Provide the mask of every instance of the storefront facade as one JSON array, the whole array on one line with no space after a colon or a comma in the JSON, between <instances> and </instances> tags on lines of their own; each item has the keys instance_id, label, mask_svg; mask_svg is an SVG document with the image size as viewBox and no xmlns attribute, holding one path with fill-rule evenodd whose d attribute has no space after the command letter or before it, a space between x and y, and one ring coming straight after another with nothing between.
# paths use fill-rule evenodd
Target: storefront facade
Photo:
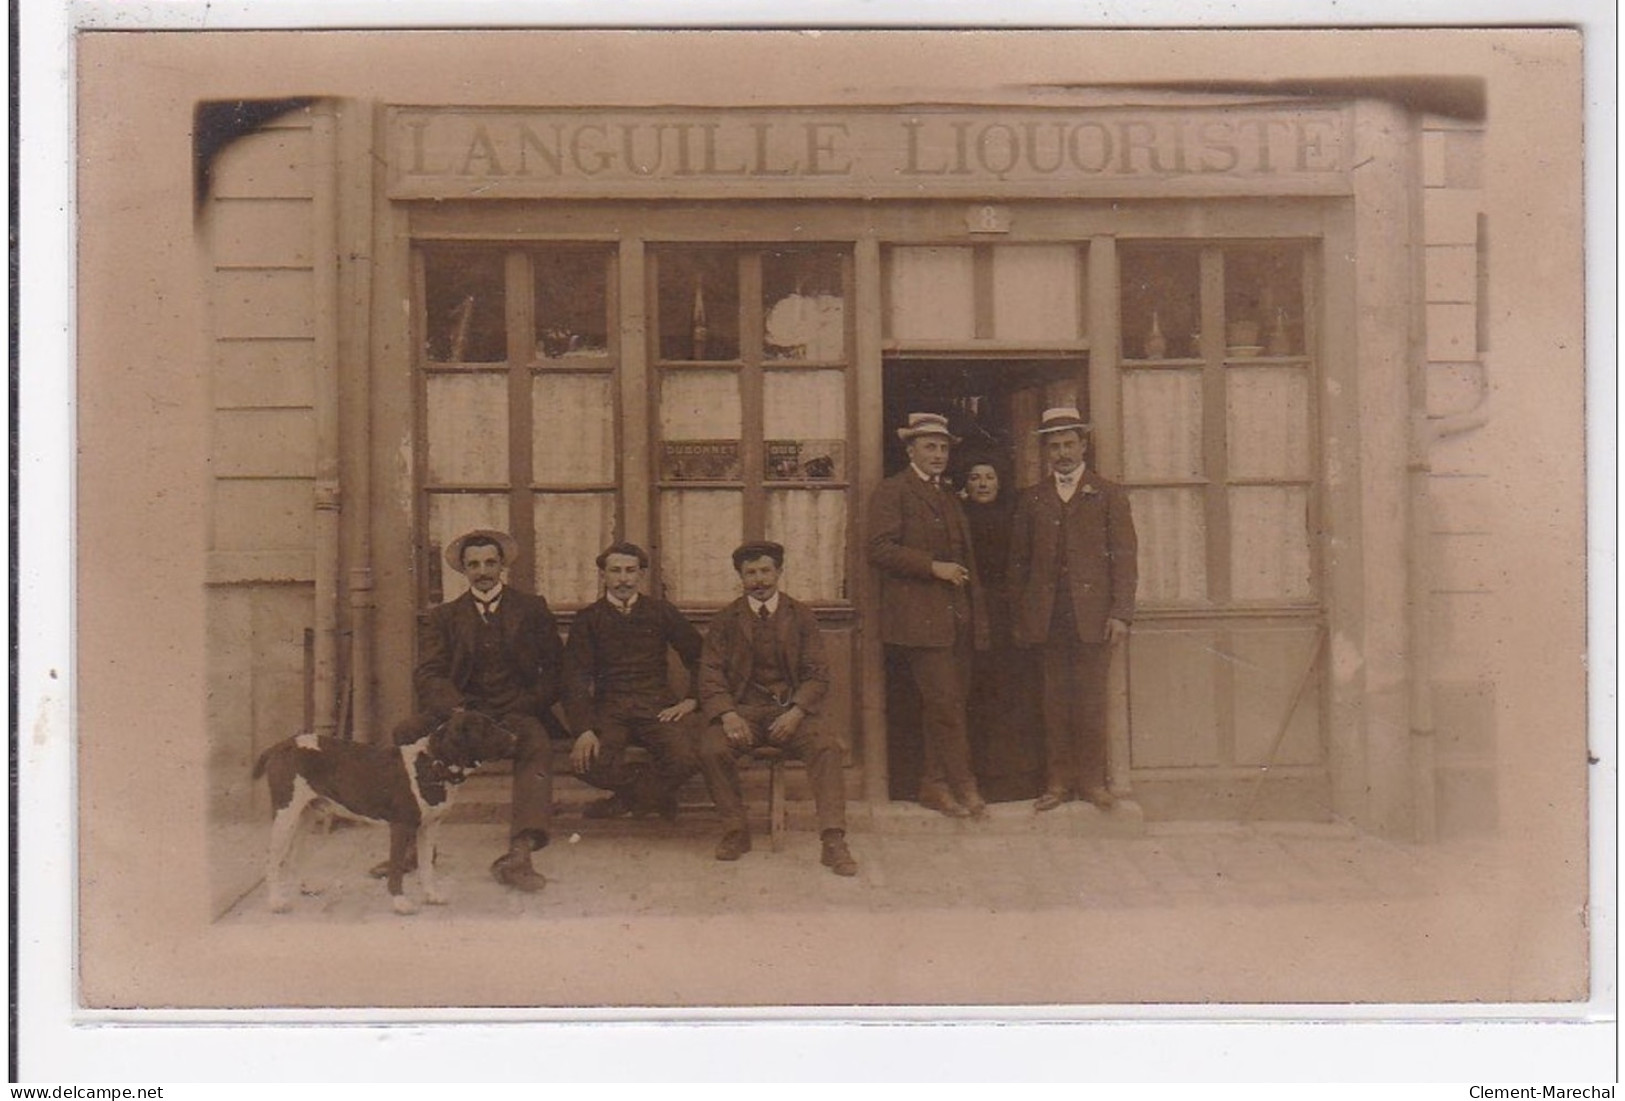
<instances>
[{"instance_id":1,"label":"storefront facade","mask_svg":"<svg viewBox=\"0 0 1625 1101\"><path fill-rule=\"evenodd\" d=\"M1442 429L1469 428L1479 378L1483 219L1475 211L1477 124L1427 118L1390 102L1177 97L1043 106L885 104L796 109L523 109L317 101L236 142L218 159L206 212L217 401L210 609L218 644L211 699L251 693L250 723L225 706L217 710L217 806L222 814L251 797L233 771L305 710L313 726L374 740L410 710L416 616L458 590L441 568L441 547L468 527L506 528L524 547L515 582L543 593L564 619L598 595L593 555L614 538L652 549L651 589L703 623L738 592L727 554L741 539L772 538L789 547L784 588L816 606L833 660L832 718L850 732L850 791L872 802L891 798L898 766L864 517L870 490L903 462L892 431L910 409L941 410L970 443L1000 455L1022 487L1041 476L1033 429L1047 404L1076 403L1094 424L1094 462L1129 487L1140 544L1139 615L1113 675L1111 771L1152 817L1341 819L1400 835L1431 835L1460 778L1436 757L1433 710L1442 681L1457 717L1485 690L1470 653L1440 631L1467 631L1482 585L1454 566L1452 535L1472 535L1473 469L1436 464Z\"/></svg>"}]
</instances>

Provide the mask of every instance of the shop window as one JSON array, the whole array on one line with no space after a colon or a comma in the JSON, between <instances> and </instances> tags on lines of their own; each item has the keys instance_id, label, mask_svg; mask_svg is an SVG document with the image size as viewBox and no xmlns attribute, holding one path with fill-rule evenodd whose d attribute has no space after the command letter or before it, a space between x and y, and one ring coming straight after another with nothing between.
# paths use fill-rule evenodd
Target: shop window
<instances>
[{"instance_id":1,"label":"shop window","mask_svg":"<svg viewBox=\"0 0 1625 1101\"><path fill-rule=\"evenodd\" d=\"M833 604L847 600L849 489L848 475L851 258L848 251L826 247L734 248L670 246L651 250L659 316L655 320L658 440L656 462L659 580L667 598L688 607L718 606L739 595L730 555L740 541L771 538L788 547L783 587L798 599Z\"/></svg>"},{"instance_id":2,"label":"shop window","mask_svg":"<svg viewBox=\"0 0 1625 1101\"><path fill-rule=\"evenodd\" d=\"M601 246L483 247L429 245L416 252L422 353L418 373L418 464L421 601L427 605L459 595L461 579L444 571L441 550L461 532L481 526L509 531L521 543L521 559L509 579L540 592L559 608L579 607L598 598L595 556L616 534L620 452L615 419L618 361L614 320L615 254Z\"/></svg>"},{"instance_id":3,"label":"shop window","mask_svg":"<svg viewBox=\"0 0 1625 1101\"><path fill-rule=\"evenodd\" d=\"M425 264L423 297L426 332L424 355L429 361L445 363L496 363L507 359L505 320L506 291L502 256L498 253L458 250L433 253Z\"/></svg>"},{"instance_id":4,"label":"shop window","mask_svg":"<svg viewBox=\"0 0 1625 1101\"><path fill-rule=\"evenodd\" d=\"M738 260L736 253L724 249L664 251L658 272L659 359L671 361L736 361L740 354L740 304Z\"/></svg>"},{"instance_id":5,"label":"shop window","mask_svg":"<svg viewBox=\"0 0 1625 1101\"><path fill-rule=\"evenodd\" d=\"M1308 356L1305 274L1309 251L1299 244L1270 245L1123 245L1120 256L1124 479L1129 483L1140 541L1140 600L1148 606L1306 605L1316 598L1314 555L1313 363Z\"/></svg>"}]
</instances>

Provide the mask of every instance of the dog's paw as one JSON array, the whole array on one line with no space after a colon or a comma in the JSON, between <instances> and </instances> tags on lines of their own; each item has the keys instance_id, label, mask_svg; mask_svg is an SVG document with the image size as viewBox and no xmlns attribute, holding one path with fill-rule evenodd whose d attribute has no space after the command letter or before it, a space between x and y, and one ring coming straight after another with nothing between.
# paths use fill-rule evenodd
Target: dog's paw
<instances>
[{"instance_id":1,"label":"dog's paw","mask_svg":"<svg viewBox=\"0 0 1625 1101\"><path fill-rule=\"evenodd\" d=\"M392 907L396 914L406 916L416 915L420 910L418 904L405 895L393 896Z\"/></svg>"},{"instance_id":2,"label":"dog's paw","mask_svg":"<svg viewBox=\"0 0 1625 1101\"><path fill-rule=\"evenodd\" d=\"M447 905L450 901L448 896L440 892L439 891L426 893L424 897L424 902L430 905L437 905L435 906Z\"/></svg>"}]
</instances>

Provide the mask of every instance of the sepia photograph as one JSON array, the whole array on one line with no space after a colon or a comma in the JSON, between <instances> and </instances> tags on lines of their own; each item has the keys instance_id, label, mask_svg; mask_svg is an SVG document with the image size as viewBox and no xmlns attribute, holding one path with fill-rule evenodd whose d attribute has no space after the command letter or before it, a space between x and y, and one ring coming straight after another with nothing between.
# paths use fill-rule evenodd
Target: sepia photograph
<instances>
[{"instance_id":1,"label":"sepia photograph","mask_svg":"<svg viewBox=\"0 0 1625 1101\"><path fill-rule=\"evenodd\" d=\"M1518 1005L1557 1019L1595 1005L1590 836L1597 762L1588 733L1586 323L1582 34L1563 28L1222 31L86 30L75 41L73 1000L86 1019L113 1024L148 1012L487 1011L568 1020L609 1013L987 1017L1306 1012L1450 1004L1466 1019Z\"/></svg>"}]
</instances>

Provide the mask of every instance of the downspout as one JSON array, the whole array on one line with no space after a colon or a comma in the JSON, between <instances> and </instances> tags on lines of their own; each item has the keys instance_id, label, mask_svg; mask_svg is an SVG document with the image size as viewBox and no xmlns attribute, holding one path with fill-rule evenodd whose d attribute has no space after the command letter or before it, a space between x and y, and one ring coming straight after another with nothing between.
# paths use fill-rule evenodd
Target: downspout
<instances>
[{"instance_id":1,"label":"downspout","mask_svg":"<svg viewBox=\"0 0 1625 1101\"><path fill-rule=\"evenodd\" d=\"M1432 449L1443 440L1478 429L1488 424L1489 366L1484 354L1478 355L1477 394L1473 405L1465 411L1447 415L1428 415L1426 408L1426 364L1417 374L1421 375L1419 404L1413 409L1412 426L1409 505L1412 535L1409 612L1409 638L1412 660L1410 703L1413 776L1414 840L1425 843L1438 840L1437 804L1436 731L1434 715L1431 605L1435 571L1433 539L1434 509L1431 495Z\"/></svg>"},{"instance_id":2,"label":"downspout","mask_svg":"<svg viewBox=\"0 0 1625 1101\"><path fill-rule=\"evenodd\" d=\"M336 730L337 691L338 580L340 575L339 395L337 293L337 151L332 103L326 100L314 106L312 114L311 151L314 182L312 213L314 229L313 282L316 462L314 492L314 559L313 728L316 734L332 735Z\"/></svg>"},{"instance_id":3,"label":"downspout","mask_svg":"<svg viewBox=\"0 0 1625 1101\"><path fill-rule=\"evenodd\" d=\"M350 626L349 674L351 737L362 744L374 740L374 577L371 552L371 509L370 442L373 438L371 388L371 307L376 178L373 169L374 109L355 100L340 100L336 105L338 128L336 142L344 175L337 214L341 246L338 256L341 300L337 305L338 315L349 319L342 342L341 383L345 397L343 477L350 508L345 540Z\"/></svg>"}]
</instances>

